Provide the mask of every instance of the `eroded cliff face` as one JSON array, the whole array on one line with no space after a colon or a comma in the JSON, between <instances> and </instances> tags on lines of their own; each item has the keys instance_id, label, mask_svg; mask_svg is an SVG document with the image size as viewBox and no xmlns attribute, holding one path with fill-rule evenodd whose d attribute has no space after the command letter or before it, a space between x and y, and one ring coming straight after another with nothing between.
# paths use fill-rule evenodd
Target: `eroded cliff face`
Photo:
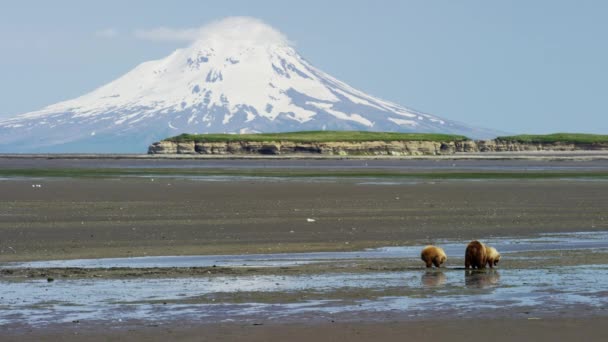
<instances>
[{"instance_id":1,"label":"eroded cliff face","mask_svg":"<svg viewBox=\"0 0 608 342\"><path fill-rule=\"evenodd\" d=\"M593 150L608 150L608 143L603 143L586 144L578 143L577 144L560 142L552 143L522 143L514 141L492 140L475 141L476 147L478 152L507 152L530 151L570 151Z\"/></svg>"},{"instance_id":2,"label":"eroded cliff face","mask_svg":"<svg viewBox=\"0 0 608 342\"><path fill-rule=\"evenodd\" d=\"M588 150L608 150L608 144L568 144L564 143L542 144L523 143L497 140L482 140L478 141L444 142L422 141L388 141L306 143L300 143L279 141L273 142L255 142L245 141L223 142L180 142L162 141L152 144L148 149L148 154L190 154L213 155L279 155L302 154L343 155L383 155L404 156L427 155L449 155L458 152L507 152L530 151L565 151Z\"/></svg>"},{"instance_id":3,"label":"eroded cliff face","mask_svg":"<svg viewBox=\"0 0 608 342\"><path fill-rule=\"evenodd\" d=\"M347 155L431 155L452 154L464 148L461 142L400 141L338 142L316 143L269 142L179 142L161 141L149 146L149 154L192 154L215 155L227 155L231 154L240 155L247 154L270 155L301 154Z\"/></svg>"}]
</instances>

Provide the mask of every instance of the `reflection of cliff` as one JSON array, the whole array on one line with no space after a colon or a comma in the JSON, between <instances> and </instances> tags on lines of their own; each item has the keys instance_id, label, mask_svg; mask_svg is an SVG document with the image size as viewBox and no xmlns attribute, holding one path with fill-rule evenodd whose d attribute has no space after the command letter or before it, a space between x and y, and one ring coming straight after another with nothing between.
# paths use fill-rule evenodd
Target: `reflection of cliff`
<instances>
[{"instance_id":1,"label":"reflection of cliff","mask_svg":"<svg viewBox=\"0 0 608 342\"><path fill-rule=\"evenodd\" d=\"M447 278L445 274L441 271L437 270L428 270L422 275L421 279L421 282L424 287L433 287L445 285Z\"/></svg>"},{"instance_id":2,"label":"reflection of cliff","mask_svg":"<svg viewBox=\"0 0 608 342\"><path fill-rule=\"evenodd\" d=\"M465 286L472 288L483 288L498 285L500 278L498 271L494 270L465 270Z\"/></svg>"},{"instance_id":3,"label":"reflection of cliff","mask_svg":"<svg viewBox=\"0 0 608 342\"><path fill-rule=\"evenodd\" d=\"M346 155L392 155L397 156L420 155L449 155L459 152L510 152L533 151L569 151L592 150L608 150L608 144L604 143L584 144L562 143L524 143L511 141L491 140L446 142L428 141L372 141L350 142L311 142L273 141L237 141L215 142L186 141L178 142L164 140L150 145L148 150L148 154L190 154L213 155L274 155L297 154Z\"/></svg>"}]
</instances>

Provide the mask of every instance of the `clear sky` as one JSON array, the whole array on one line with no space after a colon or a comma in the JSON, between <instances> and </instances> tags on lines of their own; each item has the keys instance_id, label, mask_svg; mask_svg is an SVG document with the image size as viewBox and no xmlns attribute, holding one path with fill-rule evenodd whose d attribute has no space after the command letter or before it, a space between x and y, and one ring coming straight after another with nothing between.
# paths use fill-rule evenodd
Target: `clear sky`
<instances>
[{"instance_id":1,"label":"clear sky","mask_svg":"<svg viewBox=\"0 0 608 342\"><path fill-rule=\"evenodd\" d=\"M0 12L0 118L42 108L47 105L81 95L116 78L143 61L163 57L175 49L188 44L180 35L214 20L236 15L257 17L285 33L303 57L322 70L370 94L419 110L474 125L515 133L581 132L608 133L607 87L608 77L608 1L576 0L499 0L335 1L262 1L208 1L66 0L44 1L3 1Z\"/></svg>"}]
</instances>

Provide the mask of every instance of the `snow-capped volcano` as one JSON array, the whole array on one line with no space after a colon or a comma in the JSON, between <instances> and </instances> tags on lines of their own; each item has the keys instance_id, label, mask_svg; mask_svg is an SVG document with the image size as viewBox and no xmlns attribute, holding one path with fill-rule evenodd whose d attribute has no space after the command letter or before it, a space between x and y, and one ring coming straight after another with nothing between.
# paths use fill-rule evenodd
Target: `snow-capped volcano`
<instances>
[{"instance_id":1,"label":"snow-capped volcano","mask_svg":"<svg viewBox=\"0 0 608 342\"><path fill-rule=\"evenodd\" d=\"M143 63L121 77L81 97L51 105L41 110L20 115L0 122L0 152L145 152L148 145L155 141L182 133L253 132L273 132L311 130L367 130L374 131L458 133L472 137L483 135L483 131L431 115L418 112L365 94L317 69L299 55L284 35L257 19L236 17L213 23L200 30L200 38L186 48L177 50L165 58Z\"/></svg>"}]
</instances>

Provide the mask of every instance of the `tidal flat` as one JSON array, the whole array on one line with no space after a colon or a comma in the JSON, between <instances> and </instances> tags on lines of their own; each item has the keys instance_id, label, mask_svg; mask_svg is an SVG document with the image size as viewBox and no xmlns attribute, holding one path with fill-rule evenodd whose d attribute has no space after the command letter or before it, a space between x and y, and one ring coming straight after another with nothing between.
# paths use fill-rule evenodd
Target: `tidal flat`
<instances>
[{"instance_id":1,"label":"tidal flat","mask_svg":"<svg viewBox=\"0 0 608 342\"><path fill-rule=\"evenodd\" d=\"M98 179L78 178L14 178L0 181L0 229L3 237L0 243L0 262L12 261L174 255L269 253L358 250L373 247L410 245L416 242L432 243L442 239L484 239L502 236L522 236L543 233L608 230L608 182L588 180L424 180L397 182L371 178L358 180L262 179L243 178L211 180L182 178L118 177Z\"/></svg>"},{"instance_id":2,"label":"tidal flat","mask_svg":"<svg viewBox=\"0 0 608 342\"><path fill-rule=\"evenodd\" d=\"M606 319L608 264L608 183L600 177L443 178L439 177L264 177L185 175L168 171L164 174L107 174L102 177L9 175L0 180L0 285L0 323L9 333L6 338L102 339L117 336L156 340L176 335L194 340L204 331L211 340L249 337L253 339L300 331L307 325L324 332L330 324L348 337L370 334L398 339L384 330L398 331L407 326L413 335L422 333L438 315L445 321L441 328L434 327L434 333L444 337L454 333L458 321L490 336L498 321L515 328L527 327L534 336L545 337L561 329L563 337L582 326L591 340L602 337L601 328ZM496 246L504 255L497 269L471 273L463 269L464 247L474 238ZM540 163L528 166L536 173L567 172L607 172L604 163ZM425 244L444 246L449 257L445 269L427 271L416 255ZM439 166L422 160L408 165L379 162L382 172L421 173ZM468 165L439 165L440 172L485 172L494 165L476 161ZM338 163L313 171L331 173ZM515 172L531 172L514 161Z\"/></svg>"}]
</instances>

